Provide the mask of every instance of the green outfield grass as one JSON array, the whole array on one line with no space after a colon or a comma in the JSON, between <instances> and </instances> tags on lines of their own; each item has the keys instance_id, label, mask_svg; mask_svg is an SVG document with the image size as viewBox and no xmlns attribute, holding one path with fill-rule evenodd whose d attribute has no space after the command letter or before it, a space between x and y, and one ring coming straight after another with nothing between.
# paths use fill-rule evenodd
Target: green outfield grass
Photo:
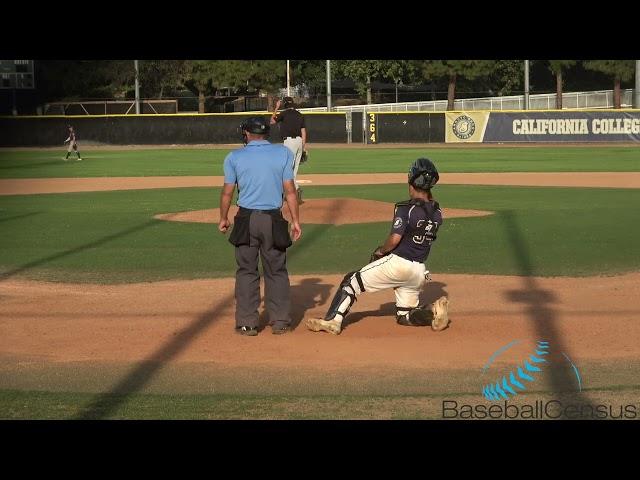
<instances>
[{"instance_id":1,"label":"green outfield grass","mask_svg":"<svg viewBox=\"0 0 640 480\"><path fill-rule=\"evenodd\" d=\"M19 277L70 282L113 283L233 276L236 267L232 247L213 224L167 222L153 219L153 214L213 208L218 206L219 188L180 188L169 189L15 196L0 196L0 279ZM637 271L640 266L640 223L636 221L640 206L640 191L625 189L552 188L442 185L437 187L436 195L444 207L487 209L497 213L488 217L448 219L442 228L427 265L433 272L564 276L577 276ZM359 268L367 262L371 250L383 241L389 230L389 222L335 226L303 224L304 236L289 252L289 268L291 274L340 273ZM393 202L407 196L405 185L305 187L306 198L333 197L352 197Z\"/></svg>"},{"instance_id":2,"label":"green outfield grass","mask_svg":"<svg viewBox=\"0 0 640 480\"><path fill-rule=\"evenodd\" d=\"M326 149L321 148L310 151L310 161L300 167L300 174L331 173L360 173L377 172L382 173L405 172L412 161L421 156L426 156L435 161L442 172L509 172L640 171L640 148L633 146L558 147L554 146L518 147L448 148L441 144L422 148L345 148ZM45 178L68 177L221 175L224 158L230 150L200 149L179 149L129 150L87 150L83 151L84 162L75 162L75 153L67 163L63 161L66 151L45 150L21 151L6 149L0 150L0 178Z\"/></svg>"},{"instance_id":3,"label":"green outfield grass","mask_svg":"<svg viewBox=\"0 0 640 480\"><path fill-rule=\"evenodd\" d=\"M149 420L214 420L241 419L245 420L270 419L290 420L313 419L323 420L372 419L456 419L456 412L450 409L453 401L457 405L484 405L487 409L491 404L482 398L481 391L477 386L479 371L469 370L464 371L448 370L427 372L422 380L411 377L411 384L400 386L400 391L386 386L358 393L327 393L295 394L291 390L303 391L299 384L293 384L279 392L265 393L259 388L247 386L254 393L226 393L204 394L169 391L155 393L133 392L117 394L106 392L98 393L20 389L0 389L0 419L9 420L113 420L126 419ZM560 402L564 405L590 405L596 413L596 405L602 405L611 418L636 419L640 417L637 398L640 390L634 371L628 372L617 362L606 361L597 363L590 362L583 366L589 373L589 386L582 389L580 396L571 391L551 393L549 387L541 385L509 400L511 407L550 401ZM586 421L606 417L596 416L587 407L584 411ZM323 388L327 392L341 388L336 385ZM430 378L429 392L425 392L426 378ZM312 384L318 377L310 377L307 382ZM443 411L443 402L447 402L448 412ZM550 416L558 413L559 409L551 409ZM634 407L625 411L627 404ZM377 382L372 378L371 385Z\"/></svg>"}]
</instances>

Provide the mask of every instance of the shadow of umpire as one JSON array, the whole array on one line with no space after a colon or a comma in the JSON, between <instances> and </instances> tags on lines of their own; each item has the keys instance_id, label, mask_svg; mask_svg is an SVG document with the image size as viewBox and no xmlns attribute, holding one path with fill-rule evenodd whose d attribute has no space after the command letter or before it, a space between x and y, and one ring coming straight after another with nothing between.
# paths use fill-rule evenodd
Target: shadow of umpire
<instances>
[{"instance_id":1,"label":"shadow of umpire","mask_svg":"<svg viewBox=\"0 0 640 480\"><path fill-rule=\"evenodd\" d=\"M291 327L294 331L299 325L303 319L307 310L312 309L318 306L329 304L332 285L325 283L319 278L303 278L298 285L291 285L290 293L291 303ZM260 313L259 326L260 331L272 324L267 311L264 307Z\"/></svg>"}]
</instances>

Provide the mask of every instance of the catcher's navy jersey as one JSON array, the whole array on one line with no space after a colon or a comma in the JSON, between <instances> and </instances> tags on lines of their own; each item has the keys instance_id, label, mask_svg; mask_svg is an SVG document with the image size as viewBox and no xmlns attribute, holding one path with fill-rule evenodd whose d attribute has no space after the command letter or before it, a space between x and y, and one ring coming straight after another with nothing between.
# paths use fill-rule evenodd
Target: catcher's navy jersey
<instances>
[{"instance_id":1,"label":"catcher's navy jersey","mask_svg":"<svg viewBox=\"0 0 640 480\"><path fill-rule=\"evenodd\" d=\"M436 240L436 234L443 221L442 213L438 203L434 201L425 201L414 199L396 204L391 232L402 235L401 242L391 253L412 261L423 262L428 258L432 242Z\"/></svg>"}]
</instances>

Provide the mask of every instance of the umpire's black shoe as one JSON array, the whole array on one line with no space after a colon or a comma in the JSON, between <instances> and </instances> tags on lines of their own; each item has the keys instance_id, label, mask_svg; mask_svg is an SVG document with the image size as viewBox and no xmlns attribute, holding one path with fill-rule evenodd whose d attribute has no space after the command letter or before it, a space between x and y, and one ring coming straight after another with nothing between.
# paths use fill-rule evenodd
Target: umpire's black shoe
<instances>
[{"instance_id":1,"label":"umpire's black shoe","mask_svg":"<svg viewBox=\"0 0 640 480\"><path fill-rule=\"evenodd\" d=\"M249 336L254 336L258 335L258 329L255 327L242 326L240 327L236 327L236 332L242 335Z\"/></svg>"},{"instance_id":2,"label":"umpire's black shoe","mask_svg":"<svg viewBox=\"0 0 640 480\"><path fill-rule=\"evenodd\" d=\"M289 326L281 326L275 327L277 326L272 326L272 334L277 335L279 335L287 333L291 331L291 327Z\"/></svg>"}]
</instances>

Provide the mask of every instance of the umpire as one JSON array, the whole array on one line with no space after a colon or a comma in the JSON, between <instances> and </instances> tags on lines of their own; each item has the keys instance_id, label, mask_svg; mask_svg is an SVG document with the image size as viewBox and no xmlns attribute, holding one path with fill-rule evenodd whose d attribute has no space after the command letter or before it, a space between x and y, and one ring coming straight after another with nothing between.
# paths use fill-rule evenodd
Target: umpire
<instances>
[{"instance_id":1,"label":"umpire","mask_svg":"<svg viewBox=\"0 0 640 480\"><path fill-rule=\"evenodd\" d=\"M290 331L290 285L286 263L286 250L292 243L288 223L282 216L281 209L284 197L292 215L291 234L295 242L303 234L299 222L298 205L293 177L293 154L286 146L273 144L266 140L271 126L262 117L253 117L242 123L241 129L245 146L228 154L224 161L224 184L221 194L219 232L226 233L230 225L228 215L236 183L238 187L238 202L239 210L234 220L234 226L228 241L234 244L237 266L235 290L236 306L236 329L238 333L251 336L258 335L260 295L260 277L258 267L258 254L261 258L265 280L265 302L273 334L282 334Z\"/></svg>"},{"instance_id":2,"label":"umpire","mask_svg":"<svg viewBox=\"0 0 640 480\"><path fill-rule=\"evenodd\" d=\"M307 134L304 117L299 111L295 109L295 104L292 97L285 97L283 105L285 109L278 113L277 111L281 104L280 100L277 102L274 114L271 116L270 125L281 123L280 128L280 133L284 144L294 153L293 175L298 201L302 204L302 192L297 181L297 174L301 159L306 146Z\"/></svg>"}]
</instances>

